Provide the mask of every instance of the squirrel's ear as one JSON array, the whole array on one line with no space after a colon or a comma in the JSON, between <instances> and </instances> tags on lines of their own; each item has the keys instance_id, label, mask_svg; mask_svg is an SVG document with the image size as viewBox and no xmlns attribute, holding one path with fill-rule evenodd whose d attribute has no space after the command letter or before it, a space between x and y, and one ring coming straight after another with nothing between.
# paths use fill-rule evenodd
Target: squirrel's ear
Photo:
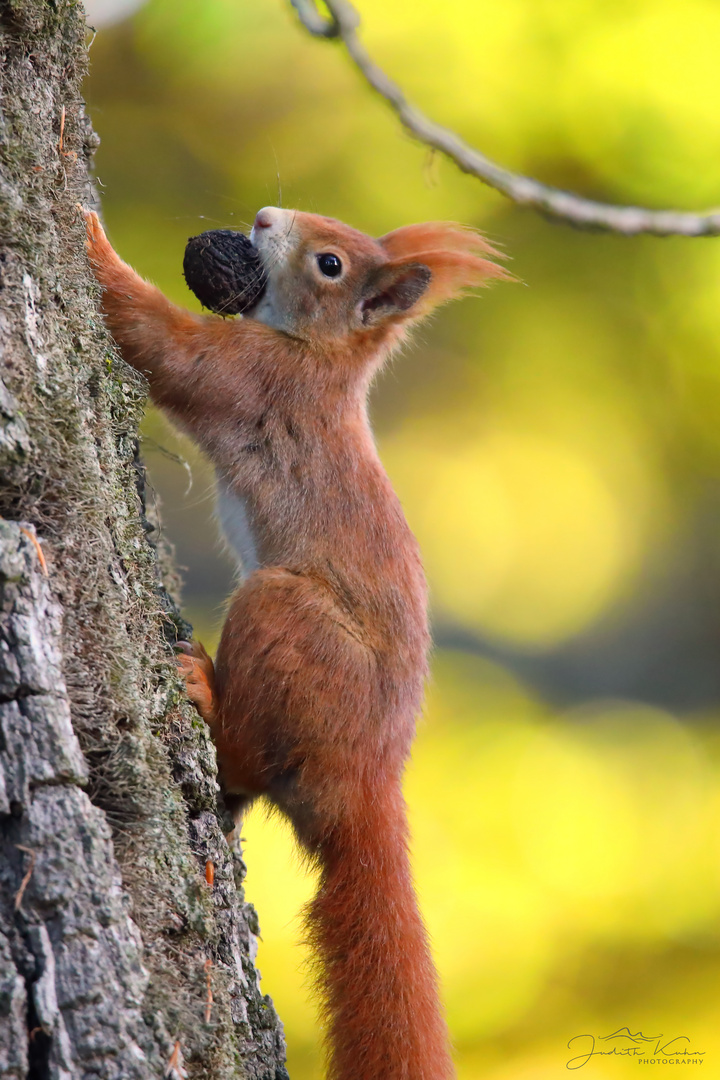
<instances>
[{"instance_id":1,"label":"squirrel's ear","mask_svg":"<svg viewBox=\"0 0 720 1080\"><path fill-rule=\"evenodd\" d=\"M390 318L404 315L409 312L426 292L430 284L432 273L429 267L420 263L406 263L388 263L373 272L366 285L360 307L362 321L365 326L375 326Z\"/></svg>"},{"instance_id":2,"label":"squirrel's ear","mask_svg":"<svg viewBox=\"0 0 720 1080\"><path fill-rule=\"evenodd\" d=\"M406 263L414 262L428 267L432 275L432 280L419 305L412 311L412 318L421 318L439 305L462 295L470 289L486 286L493 280L514 280L510 273L491 259L503 256L480 233L473 229L451 223L433 222L402 227L381 238L379 242L395 266L402 260Z\"/></svg>"}]
</instances>

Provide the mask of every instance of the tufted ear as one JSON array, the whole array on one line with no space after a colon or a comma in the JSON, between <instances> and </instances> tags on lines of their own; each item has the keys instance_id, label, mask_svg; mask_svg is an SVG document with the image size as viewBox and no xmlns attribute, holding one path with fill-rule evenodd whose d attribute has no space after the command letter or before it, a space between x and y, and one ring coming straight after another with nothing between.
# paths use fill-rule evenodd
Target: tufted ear
<instances>
[{"instance_id":1,"label":"tufted ear","mask_svg":"<svg viewBox=\"0 0 720 1080\"><path fill-rule=\"evenodd\" d=\"M363 325L376 326L389 319L403 315L410 312L426 292L431 282L432 272L428 266L415 262L398 262L386 264L373 272L366 284L360 307Z\"/></svg>"},{"instance_id":2,"label":"tufted ear","mask_svg":"<svg viewBox=\"0 0 720 1080\"><path fill-rule=\"evenodd\" d=\"M427 267L431 274L431 281L418 307L413 310L412 317L419 318L427 314L436 306L461 295L471 289L487 285L493 280L514 280L512 275L491 259L504 257L476 230L452 223L433 222L402 227L382 237L379 242L391 260L418 263Z\"/></svg>"}]
</instances>

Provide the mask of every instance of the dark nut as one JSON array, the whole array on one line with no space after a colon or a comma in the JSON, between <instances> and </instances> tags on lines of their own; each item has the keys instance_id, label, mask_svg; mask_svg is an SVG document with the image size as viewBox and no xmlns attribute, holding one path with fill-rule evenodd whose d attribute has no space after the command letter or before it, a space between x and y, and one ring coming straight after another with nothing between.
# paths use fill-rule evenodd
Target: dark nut
<instances>
[{"instance_id":1,"label":"dark nut","mask_svg":"<svg viewBox=\"0 0 720 1080\"><path fill-rule=\"evenodd\" d=\"M190 239L186 247L183 265L184 276L188 286L203 306L218 314L233 315L247 311L259 301L266 287L266 276L259 254L246 235L228 230L210 230Z\"/></svg>"}]
</instances>

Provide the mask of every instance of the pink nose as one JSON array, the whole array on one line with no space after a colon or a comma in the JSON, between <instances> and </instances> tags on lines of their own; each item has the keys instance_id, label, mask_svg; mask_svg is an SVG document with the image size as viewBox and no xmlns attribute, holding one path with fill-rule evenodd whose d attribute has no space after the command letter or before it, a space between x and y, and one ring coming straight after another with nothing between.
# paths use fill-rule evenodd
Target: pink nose
<instances>
[{"instance_id":1,"label":"pink nose","mask_svg":"<svg viewBox=\"0 0 720 1080\"><path fill-rule=\"evenodd\" d=\"M269 209L262 209L256 214L255 225L258 228L268 228L272 226L273 222L273 217Z\"/></svg>"}]
</instances>

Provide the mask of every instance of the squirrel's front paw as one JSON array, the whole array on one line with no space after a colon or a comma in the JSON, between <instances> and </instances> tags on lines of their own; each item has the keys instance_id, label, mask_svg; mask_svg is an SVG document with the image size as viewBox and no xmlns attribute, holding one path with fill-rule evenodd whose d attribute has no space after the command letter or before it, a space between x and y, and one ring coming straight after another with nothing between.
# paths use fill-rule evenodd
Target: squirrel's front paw
<instances>
[{"instance_id":1,"label":"squirrel's front paw","mask_svg":"<svg viewBox=\"0 0 720 1080\"><path fill-rule=\"evenodd\" d=\"M181 641L176 644L181 651L176 660L179 672L185 680L188 696L196 707L201 717L211 726L217 715L217 701L215 689L214 668L212 660L200 642Z\"/></svg>"},{"instance_id":2,"label":"squirrel's front paw","mask_svg":"<svg viewBox=\"0 0 720 1080\"><path fill-rule=\"evenodd\" d=\"M87 239L86 248L91 264L96 268L110 259L117 258L107 238L96 212L79 206L85 222Z\"/></svg>"}]
</instances>

